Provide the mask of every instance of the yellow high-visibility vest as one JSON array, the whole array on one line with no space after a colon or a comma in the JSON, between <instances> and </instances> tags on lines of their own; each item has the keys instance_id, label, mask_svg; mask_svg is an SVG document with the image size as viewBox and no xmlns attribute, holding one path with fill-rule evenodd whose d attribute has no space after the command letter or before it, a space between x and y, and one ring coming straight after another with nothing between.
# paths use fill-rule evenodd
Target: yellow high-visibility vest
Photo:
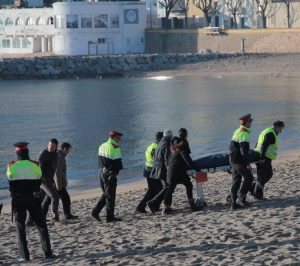
<instances>
[{"instance_id":1,"label":"yellow high-visibility vest","mask_svg":"<svg viewBox=\"0 0 300 266\"><path fill-rule=\"evenodd\" d=\"M272 127L268 128L267 128L260 133L255 151L260 153L261 151L262 145L264 141L265 135L269 133L273 133L275 138L275 143L268 146L267 150L265 154L266 157L272 160L275 160L277 157L277 153L278 143L279 145L278 139L276 133Z\"/></svg>"}]
</instances>

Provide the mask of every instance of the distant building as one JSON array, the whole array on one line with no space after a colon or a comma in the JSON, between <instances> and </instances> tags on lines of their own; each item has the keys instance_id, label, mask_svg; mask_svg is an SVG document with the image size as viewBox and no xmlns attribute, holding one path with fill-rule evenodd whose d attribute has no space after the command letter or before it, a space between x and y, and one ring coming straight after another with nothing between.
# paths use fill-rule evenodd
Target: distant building
<instances>
[{"instance_id":1,"label":"distant building","mask_svg":"<svg viewBox=\"0 0 300 266\"><path fill-rule=\"evenodd\" d=\"M129 2L57 2L53 4L53 8L33 8L11 9L0 9L0 53L28 53L52 51L56 54L61 55L83 55L106 54L140 53L144 52L144 31L146 27L146 9L145 2Z\"/></svg>"}]
</instances>

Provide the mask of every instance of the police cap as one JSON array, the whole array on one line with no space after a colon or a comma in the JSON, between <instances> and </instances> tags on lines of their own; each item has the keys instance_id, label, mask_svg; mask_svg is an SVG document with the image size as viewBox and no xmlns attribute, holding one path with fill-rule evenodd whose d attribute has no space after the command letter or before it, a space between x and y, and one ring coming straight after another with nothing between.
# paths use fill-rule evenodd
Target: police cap
<instances>
[{"instance_id":1,"label":"police cap","mask_svg":"<svg viewBox=\"0 0 300 266\"><path fill-rule=\"evenodd\" d=\"M28 145L29 143L27 142L18 142L14 144L15 150L18 151L24 150L28 150L27 144Z\"/></svg>"},{"instance_id":2,"label":"police cap","mask_svg":"<svg viewBox=\"0 0 300 266\"><path fill-rule=\"evenodd\" d=\"M239 120L246 123L246 122L250 122L254 119L251 118L251 113L248 114L243 116L239 118Z\"/></svg>"},{"instance_id":3,"label":"police cap","mask_svg":"<svg viewBox=\"0 0 300 266\"><path fill-rule=\"evenodd\" d=\"M110 131L109 132L109 136L112 137L121 137L123 134L119 132L112 130Z\"/></svg>"},{"instance_id":4,"label":"police cap","mask_svg":"<svg viewBox=\"0 0 300 266\"><path fill-rule=\"evenodd\" d=\"M278 120L274 122L273 125L275 127L283 127L281 128L285 127L285 125L283 121Z\"/></svg>"}]
</instances>

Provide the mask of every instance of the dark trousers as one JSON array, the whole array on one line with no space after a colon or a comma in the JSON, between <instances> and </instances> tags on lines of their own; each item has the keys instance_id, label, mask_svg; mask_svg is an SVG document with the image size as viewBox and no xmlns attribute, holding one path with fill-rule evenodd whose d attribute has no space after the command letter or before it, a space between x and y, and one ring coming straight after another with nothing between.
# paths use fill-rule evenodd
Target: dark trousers
<instances>
[{"instance_id":1,"label":"dark trousers","mask_svg":"<svg viewBox=\"0 0 300 266\"><path fill-rule=\"evenodd\" d=\"M68 191L67 192L66 188L62 188L62 189L57 191L59 195L62 202L63 210L65 215L70 215L71 213L70 209L71 203L70 197Z\"/></svg>"},{"instance_id":2,"label":"dark trousers","mask_svg":"<svg viewBox=\"0 0 300 266\"><path fill-rule=\"evenodd\" d=\"M51 210L53 218L58 218L59 216L58 211L59 199L59 195L56 189L54 181L46 178L42 178L41 188L44 192L43 194L45 195L42 201L42 208L45 214L46 216L47 214L49 209L50 203L51 205Z\"/></svg>"},{"instance_id":3,"label":"dark trousers","mask_svg":"<svg viewBox=\"0 0 300 266\"><path fill-rule=\"evenodd\" d=\"M41 246L45 256L52 254L49 236L45 216L42 210L38 199L34 198L32 193L25 194L19 193L14 193L12 196L12 202L15 216L15 220L17 232L18 244L20 252L20 256L28 260L29 260L29 252L27 244L25 226L26 214L27 209L29 213L38 230L40 239Z\"/></svg>"},{"instance_id":4,"label":"dark trousers","mask_svg":"<svg viewBox=\"0 0 300 266\"><path fill-rule=\"evenodd\" d=\"M149 201L162 190L163 187L161 181L159 180L153 179L149 177L147 177L148 190L147 191L143 198L140 202L137 207L137 209L142 210L144 210L146 206L146 203Z\"/></svg>"},{"instance_id":5,"label":"dark trousers","mask_svg":"<svg viewBox=\"0 0 300 266\"><path fill-rule=\"evenodd\" d=\"M252 187L253 180L253 176L251 172L246 166L247 165L239 164L231 164L232 168L232 178L231 197L232 203L235 203L238 197L241 201L245 201L248 191L251 191ZM243 181L242 183L242 179L243 177Z\"/></svg>"},{"instance_id":6,"label":"dark trousers","mask_svg":"<svg viewBox=\"0 0 300 266\"><path fill-rule=\"evenodd\" d=\"M107 213L107 218L108 220L113 218L114 216L115 201L116 197L117 179L116 175L110 173L106 173L100 172L100 184L103 193L93 210L93 212L99 214L105 205L106 205Z\"/></svg>"},{"instance_id":7,"label":"dark trousers","mask_svg":"<svg viewBox=\"0 0 300 266\"><path fill-rule=\"evenodd\" d=\"M193 202L193 186L189 176L188 177L187 175L182 178L171 180L171 183L166 185L168 186L167 187L166 192L164 198L164 203L166 207L171 207L172 203L172 195L175 189L178 184L183 184L186 188L186 194L189 201L189 202Z\"/></svg>"},{"instance_id":8,"label":"dark trousers","mask_svg":"<svg viewBox=\"0 0 300 266\"><path fill-rule=\"evenodd\" d=\"M266 158L264 163L258 163L256 164L257 168L257 181L263 186L271 179L273 175L272 164L272 160L268 158Z\"/></svg>"},{"instance_id":9,"label":"dark trousers","mask_svg":"<svg viewBox=\"0 0 300 266\"><path fill-rule=\"evenodd\" d=\"M160 179L156 179L156 182L160 182L161 186L161 188L158 192L149 202L148 200L148 203L158 208L161 204L165 196L165 194L167 190L167 185L165 181Z\"/></svg>"}]
</instances>

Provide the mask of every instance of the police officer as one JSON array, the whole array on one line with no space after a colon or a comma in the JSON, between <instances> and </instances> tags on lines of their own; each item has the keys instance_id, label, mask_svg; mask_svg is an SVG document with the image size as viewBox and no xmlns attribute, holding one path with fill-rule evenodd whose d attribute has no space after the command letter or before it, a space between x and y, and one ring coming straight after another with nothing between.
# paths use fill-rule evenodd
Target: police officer
<instances>
[{"instance_id":1,"label":"police officer","mask_svg":"<svg viewBox=\"0 0 300 266\"><path fill-rule=\"evenodd\" d=\"M29 251L27 245L25 226L26 212L28 210L39 232L40 240L42 248L45 258L52 258L56 257L52 253L45 215L42 210L39 201L34 197L33 193L39 191L41 182L40 180L42 173L38 162L29 160L28 142L19 142L15 144L18 160L10 162L7 167L7 174L12 200L12 205L15 218L20 256L18 260L19 262L24 261L29 261L30 259Z\"/></svg>"},{"instance_id":2,"label":"police officer","mask_svg":"<svg viewBox=\"0 0 300 266\"><path fill-rule=\"evenodd\" d=\"M150 145L147 148L145 154L146 161L145 164L143 175L147 179L148 189L142 200L141 200L136 209L136 213L147 213L145 209L147 201L151 200L162 188L162 185L160 180L150 178L151 170L152 172L154 162L153 161L154 154L159 142L162 138L163 136L163 132L157 132L155 137L155 141Z\"/></svg>"},{"instance_id":3,"label":"police officer","mask_svg":"<svg viewBox=\"0 0 300 266\"><path fill-rule=\"evenodd\" d=\"M250 130L253 119L251 118L251 114L248 114L240 118L240 128L236 129L231 140L229 148L230 151L229 158L232 169L232 176L231 199L231 209L233 210L241 207L244 208L249 206L249 204L246 200L246 196L248 192L252 189L253 176L251 171L251 167L249 163L248 154L250 146ZM243 182L241 181L243 177Z\"/></svg>"},{"instance_id":4,"label":"police officer","mask_svg":"<svg viewBox=\"0 0 300 266\"><path fill-rule=\"evenodd\" d=\"M277 158L278 140L277 135L280 134L285 126L283 121L277 121L273 122L273 127L269 127L262 131L259 136L258 141L256 145L255 151L260 154L260 161L256 164L257 168L257 179L255 183L254 182L253 194L256 199L263 199L263 190L266 183L271 179L273 175L272 164L272 160L275 160Z\"/></svg>"},{"instance_id":5,"label":"police officer","mask_svg":"<svg viewBox=\"0 0 300 266\"><path fill-rule=\"evenodd\" d=\"M116 221L121 221L121 219L114 216L115 200L116 196L117 178L119 171L123 168L121 154L121 150L119 146L120 139L123 134L119 132L115 131L110 131L108 141L100 145L98 153L100 172L100 183L103 193L101 197L98 201L96 205L93 209L91 214L97 221L101 222L99 214L106 204L107 212L106 221L108 223Z\"/></svg>"}]
</instances>

